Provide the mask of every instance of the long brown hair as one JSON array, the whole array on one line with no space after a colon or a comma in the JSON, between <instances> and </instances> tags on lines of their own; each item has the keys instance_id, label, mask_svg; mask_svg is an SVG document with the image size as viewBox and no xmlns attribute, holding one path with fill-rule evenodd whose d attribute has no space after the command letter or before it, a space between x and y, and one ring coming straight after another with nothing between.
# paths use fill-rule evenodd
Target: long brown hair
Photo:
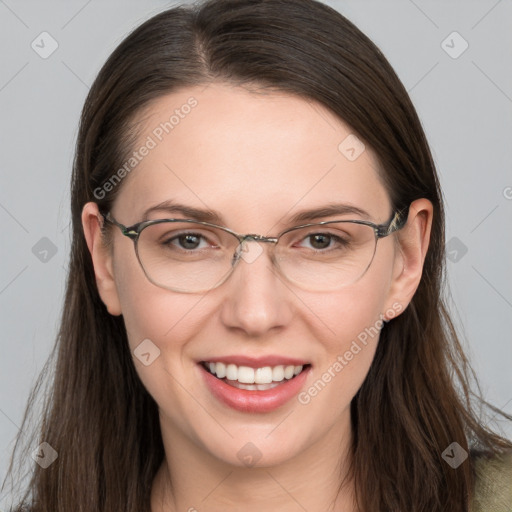
<instances>
[{"instance_id":1,"label":"long brown hair","mask_svg":"<svg viewBox=\"0 0 512 512\"><path fill-rule=\"evenodd\" d=\"M152 481L164 457L156 404L141 383L135 371L122 317L110 316L98 294L92 262L82 231L81 212L85 202L96 201L103 212L109 210L123 183L105 195L96 193L129 156L138 133L137 119L150 102L179 88L219 81L283 91L326 106L348 124L361 140L376 151L383 169L382 175L395 210L406 206L419 197L429 199L434 207L431 241L418 290L407 310L384 326L370 372L351 404L354 440L350 459L360 511L467 511L473 487L473 456L454 470L442 458L443 451L454 441L467 451L495 454L512 448L511 442L487 429L474 407L473 375L444 303L444 217L442 199L435 167L421 124L403 85L381 52L361 31L334 9L313 0L213 0L194 6L173 8L158 14L133 31L110 56L91 87L82 112L71 185L72 243L67 288L60 330L54 351L55 365L46 368L54 377L45 395L44 409L37 434L38 442L48 442L58 453L57 461L44 470L34 463L26 491L13 511L54 512L149 511ZM28 412L34 405L39 382L31 397L22 428L28 428ZM20 433L13 456L18 452L23 440Z\"/></svg>"}]
</instances>

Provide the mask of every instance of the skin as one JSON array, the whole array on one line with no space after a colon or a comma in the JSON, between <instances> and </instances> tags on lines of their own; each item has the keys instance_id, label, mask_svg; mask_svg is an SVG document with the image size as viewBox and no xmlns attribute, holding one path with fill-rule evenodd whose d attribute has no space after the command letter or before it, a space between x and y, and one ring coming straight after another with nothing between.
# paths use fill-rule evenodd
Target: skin
<instances>
[{"instance_id":1,"label":"skin","mask_svg":"<svg viewBox=\"0 0 512 512\"><path fill-rule=\"evenodd\" d=\"M205 294L184 294L163 289L149 282L138 263L132 242L115 227L112 249L106 249L99 233L100 220L96 203L86 203L82 216L84 231L95 268L97 287L110 314L123 316L132 350L147 337L161 350L160 357L147 367L134 357L134 364L142 381L158 405L166 458L156 477L152 491L152 511L236 511L243 502L245 511L354 511L352 482L348 482L335 500L337 489L347 467L347 450L352 440L349 404L366 377L377 347L378 335L371 338L365 347L306 405L294 399L271 413L253 414L234 411L218 401L201 381L196 361L229 354L264 355L268 354L293 355L311 362L312 369L305 387L309 389L365 329L374 325L379 318L396 316L407 307L419 284L431 229L432 204L421 198L412 204L405 229L379 241L373 263L361 280L333 292L308 292L293 286L272 270L267 247L251 264L241 260L232 276L220 287ZM219 82L208 86L188 88L159 98L141 118L141 144L156 126L193 95L199 103L143 160L124 181L111 212L125 226L141 221L144 209L170 198L195 207L216 209L223 215L224 225L240 233L257 233L273 236L288 227L287 219L298 211L340 201L364 208L375 223L388 222L392 212L389 197L377 174L379 162L369 147L354 161L349 161L337 147L351 133L350 128L321 105L283 93L258 93ZM245 467L236 454L249 441L262 453L254 467ZM173 215L155 212L149 218L167 218Z\"/></svg>"}]
</instances>

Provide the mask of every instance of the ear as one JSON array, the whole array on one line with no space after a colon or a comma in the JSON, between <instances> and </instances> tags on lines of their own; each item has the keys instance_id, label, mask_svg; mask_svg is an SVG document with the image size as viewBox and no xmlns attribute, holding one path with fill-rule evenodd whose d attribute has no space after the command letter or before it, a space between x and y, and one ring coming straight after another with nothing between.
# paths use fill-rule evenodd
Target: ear
<instances>
[{"instance_id":1,"label":"ear","mask_svg":"<svg viewBox=\"0 0 512 512\"><path fill-rule=\"evenodd\" d=\"M93 202L89 202L83 207L82 214L82 224L87 245L92 257L97 287L101 298L109 313L116 316L121 315L121 307L114 278L112 256L112 251L106 246L102 237L101 228L105 219L99 213L98 205Z\"/></svg>"},{"instance_id":2,"label":"ear","mask_svg":"<svg viewBox=\"0 0 512 512\"><path fill-rule=\"evenodd\" d=\"M429 245L433 214L433 205L429 200L422 198L411 203L406 225L397 233L398 247L395 257L395 262L390 292L388 296L389 308L398 314L404 311L412 299L419 285L422 275L424 262ZM386 321L392 319L385 316ZM396 305L402 306L399 310Z\"/></svg>"}]
</instances>

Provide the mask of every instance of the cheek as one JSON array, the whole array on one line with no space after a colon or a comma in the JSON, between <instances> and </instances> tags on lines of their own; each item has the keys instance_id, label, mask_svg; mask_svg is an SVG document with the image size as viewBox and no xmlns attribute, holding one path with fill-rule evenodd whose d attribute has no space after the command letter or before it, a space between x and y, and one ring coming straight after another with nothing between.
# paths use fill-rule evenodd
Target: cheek
<instances>
[{"instance_id":1,"label":"cheek","mask_svg":"<svg viewBox=\"0 0 512 512\"><path fill-rule=\"evenodd\" d=\"M382 323L380 319L380 297L376 294L367 294L356 288L351 290L346 289L344 294L336 294L329 303L323 307L321 316L330 319L329 325L318 328L314 336L323 346L317 345L317 353L321 353L321 357L317 360L305 389L297 397L300 404L306 407L309 417L314 418L322 417L325 424L334 425L339 421L339 416L345 412L364 381L374 358Z\"/></svg>"},{"instance_id":2,"label":"cheek","mask_svg":"<svg viewBox=\"0 0 512 512\"><path fill-rule=\"evenodd\" d=\"M156 402L161 410L173 417L175 423L181 425L182 431L193 430L190 420L198 413L189 394L193 388L189 385L189 376L193 366L192 357L189 349L193 346L191 342L201 329L200 324L204 315L200 295L177 294L154 286L142 275L125 273L126 280L122 286L120 296L130 349L135 369L143 385Z\"/></svg>"},{"instance_id":3,"label":"cheek","mask_svg":"<svg viewBox=\"0 0 512 512\"><path fill-rule=\"evenodd\" d=\"M385 302L386 295L382 290L360 286L346 288L343 293L333 294L329 301L311 309L322 312L318 316L325 320L318 328L316 338L322 341L328 361L323 361L323 365L331 366L335 361L344 360L343 364L350 368L349 374L359 368L367 369L371 363L376 346L383 323L383 306Z\"/></svg>"},{"instance_id":4,"label":"cheek","mask_svg":"<svg viewBox=\"0 0 512 512\"><path fill-rule=\"evenodd\" d=\"M140 343L148 339L155 345L162 355L172 352L174 356L182 348L197 329L197 322L201 315L201 295L175 293L153 285L146 277L141 268L134 253L132 257L115 259L115 266L116 284L131 351L136 350Z\"/></svg>"},{"instance_id":5,"label":"cheek","mask_svg":"<svg viewBox=\"0 0 512 512\"><path fill-rule=\"evenodd\" d=\"M343 408L347 406L362 384L372 363L379 339L380 332L384 324L383 318L396 316L401 310L400 304L395 304L389 309L388 302L391 281L394 250L391 246L380 252L381 259L375 259L371 267L360 281L326 297L321 295L302 298L313 313L310 318L316 318L314 338L322 343L322 356L314 376L316 380L303 398L305 404L324 387L329 387L330 391L318 403L330 401Z\"/></svg>"},{"instance_id":6,"label":"cheek","mask_svg":"<svg viewBox=\"0 0 512 512\"><path fill-rule=\"evenodd\" d=\"M382 319L386 313L392 279L394 250L386 246L380 255L381 259L375 259L365 275L357 282L327 295L320 294L302 298L319 320L315 323L318 327L318 339L323 339L331 352L337 350L348 350L352 341L357 340L364 342L376 337L383 324Z\"/></svg>"}]
</instances>

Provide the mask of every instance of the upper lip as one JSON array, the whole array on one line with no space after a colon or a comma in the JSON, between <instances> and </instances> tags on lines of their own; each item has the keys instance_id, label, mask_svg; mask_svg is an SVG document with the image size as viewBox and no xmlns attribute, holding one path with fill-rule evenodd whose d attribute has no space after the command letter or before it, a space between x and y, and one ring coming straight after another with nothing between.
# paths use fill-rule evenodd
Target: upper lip
<instances>
[{"instance_id":1,"label":"upper lip","mask_svg":"<svg viewBox=\"0 0 512 512\"><path fill-rule=\"evenodd\" d=\"M291 365L296 366L303 366L309 364L307 361L301 359L278 355L271 355L255 357L251 357L246 355L231 355L227 356L216 356L201 360L200 362L220 362L230 364L234 364L238 366L245 366L255 368L259 368L269 366L278 366L280 365L287 366Z\"/></svg>"}]
</instances>

